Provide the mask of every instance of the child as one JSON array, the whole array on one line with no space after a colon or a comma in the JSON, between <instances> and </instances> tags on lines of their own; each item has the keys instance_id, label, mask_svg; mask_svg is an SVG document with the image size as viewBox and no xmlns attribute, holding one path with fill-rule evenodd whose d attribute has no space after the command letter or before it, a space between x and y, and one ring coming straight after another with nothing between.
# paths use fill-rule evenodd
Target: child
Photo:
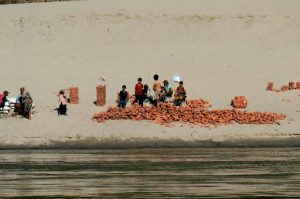
<instances>
[{"instance_id":1,"label":"child","mask_svg":"<svg viewBox=\"0 0 300 199\"><path fill-rule=\"evenodd\" d=\"M65 91L61 90L58 95L59 99L59 105L60 103L58 110L58 115L67 115L67 107L66 98L64 94L64 92Z\"/></svg>"},{"instance_id":2,"label":"child","mask_svg":"<svg viewBox=\"0 0 300 199\"><path fill-rule=\"evenodd\" d=\"M159 81L159 77L156 73L153 78L155 79L153 80L155 80L153 84L154 98L153 103L154 101L154 106L157 106L158 101L160 98L162 88L161 87L161 83Z\"/></svg>"},{"instance_id":3,"label":"child","mask_svg":"<svg viewBox=\"0 0 300 199\"><path fill-rule=\"evenodd\" d=\"M151 95L149 93L150 89L149 91L149 86L146 84L145 83L143 90L143 103L145 101L151 103L149 104L153 104L153 99Z\"/></svg>"},{"instance_id":4,"label":"child","mask_svg":"<svg viewBox=\"0 0 300 199\"><path fill-rule=\"evenodd\" d=\"M181 81L180 80L179 85L176 90L174 103L177 106L181 106L182 104L186 99L186 92L184 87L183 86L183 81Z\"/></svg>"},{"instance_id":5,"label":"child","mask_svg":"<svg viewBox=\"0 0 300 199\"><path fill-rule=\"evenodd\" d=\"M133 103L134 103L138 102L140 106L144 107L143 106L143 100L144 102L143 93L143 89L142 78L138 78L138 82L135 86L135 99Z\"/></svg>"},{"instance_id":6,"label":"child","mask_svg":"<svg viewBox=\"0 0 300 199\"><path fill-rule=\"evenodd\" d=\"M122 89L119 93L118 100L119 102L118 107L125 108L127 103L129 99L129 94L126 90L126 85L124 85L123 84Z\"/></svg>"}]
</instances>

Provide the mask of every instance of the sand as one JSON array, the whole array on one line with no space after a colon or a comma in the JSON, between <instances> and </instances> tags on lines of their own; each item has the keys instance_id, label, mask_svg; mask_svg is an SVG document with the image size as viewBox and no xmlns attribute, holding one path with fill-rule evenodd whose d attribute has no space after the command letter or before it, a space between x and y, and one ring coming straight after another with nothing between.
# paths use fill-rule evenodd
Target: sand
<instances>
[{"instance_id":1,"label":"sand","mask_svg":"<svg viewBox=\"0 0 300 199\"><path fill-rule=\"evenodd\" d=\"M143 0L90 0L84 1L7 5L0 6L0 83L0 90L9 90L12 97L17 95L21 86L27 87L33 98L36 105L36 113L31 121L18 118L0 118L0 148L33 147L117 147L131 146L136 147L149 146L153 147L170 146L252 146L267 145L274 146L283 145L294 146L299 145L300 125L300 104L299 89L282 93L266 92L267 82L273 81L278 88L290 81L300 81L300 42L299 38L300 28L300 2L296 0L254 0L250 1L236 0L221 1L213 0ZM94 113L106 110L108 106L115 106L116 94L124 83L131 94L138 77L142 77L144 83L152 85L154 73L160 74L161 80L170 80L175 73L179 73L183 79L189 98L202 98L211 102L214 109L230 108L230 102L233 97L243 95L249 100L248 111L262 111L284 113L288 118L280 125L232 125L207 128L199 126L189 126L170 128L146 122L122 121L110 121L103 124L91 122ZM80 105L68 105L68 116L58 116L54 109L58 106L57 95L58 90L78 85L80 92ZM107 88L107 105L99 108L93 104L96 97L96 87L99 82L98 77L105 77Z\"/></svg>"}]
</instances>

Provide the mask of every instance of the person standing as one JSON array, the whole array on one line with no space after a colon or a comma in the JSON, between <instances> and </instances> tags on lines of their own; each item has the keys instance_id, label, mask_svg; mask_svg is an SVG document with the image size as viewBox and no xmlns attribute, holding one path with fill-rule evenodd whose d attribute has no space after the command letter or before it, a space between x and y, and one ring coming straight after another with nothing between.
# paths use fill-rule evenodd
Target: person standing
<instances>
[{"instance_id":1,"label":"person standing","mask_svg":"<svg viewBox=\"0 0 300 199\"><path fill-rule=\"evenodd\" d=\"M33 101L29 93L25 88L26 87L22 87L20 88L21 100L21 111L23 116L28 118L30 120L32 117L32 109Z\"/></svg>"},{"instance_id":2,"label":"person standing","mask_svg":"<svg viewBox=\"0 0 300 199\"><path fill-rule=\"evenodd\" d=\"M154 93L154 97L153 102L154 106L157 106L157 104L160 98L162 87L161 89L161 84L159 80L159 77L156 73L153 78L154 78L153 89Z\"/></svg>"},{"instance_id":3,"label":"person standing","mask_svg":"<svg viewBox=\"0 0 300 199\"><path fill-rule=\"evenodd\" d=\"M134 103L138 102L140 106L144 107L143 106L143 102L144 100L143 93L143 89L142 78L138 78L138 82L135 86L135 99L133 103Z\"/></svg>"},{"instance_id":4,"label":"person standing","mask_svg":"<svg viewBox=\"0 0 300 199\"><path fill-rule=\"evenodd\" d=\"M122 89L119 93L118 98L118 107L125 108L127 103L129 99L129 94L126 90L126 85L124 85L123 84Z\"/></svg>"},{"instance_id":5,"label":"person standing","mask_svg":"<svg viewBox=\"0 0 300 199\"><path fill-rule=\"evenodd\" d=\"M65 94L63 90L60 90L58 94L59 100L59 108L57 109L58 113L58 115L67 115L67 105L66 98Z\"/></svg>"}]
</instances>

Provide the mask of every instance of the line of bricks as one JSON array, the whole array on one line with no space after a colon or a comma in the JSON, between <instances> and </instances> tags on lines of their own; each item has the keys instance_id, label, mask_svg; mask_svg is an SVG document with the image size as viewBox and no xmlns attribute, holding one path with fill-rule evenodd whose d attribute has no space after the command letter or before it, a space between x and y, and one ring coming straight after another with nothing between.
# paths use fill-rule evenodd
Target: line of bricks
<instances>
[{"instance_id":1,"label":"line of bricks","mask_svg":"<svg viewBox=\"0 0 300 199\"><path fill-rule=\"evenodd\" d=\"M210 103L203 103L202 99L195 106L196 102L195 99L192 103L188 102L187 106L178 107L171 104L165 103L161 103L156 107L149 106L147 107L141 107L135 104L130 107L123 108L115 107L110 107L106 112L102 112L98 113L93 116L92 120L99 122L104 122L108 120L136 120L134 121L146 120L154 122L157 124L169 126L175 122L185 123L189 124L198 125L205 125L209 124L216 125L226 125L231 124L235 122L241 124L280 124L279 120L283 120L287 117L283 114L279 114L270 112L252 112L242 111L235 109L213 110L208 110L208 107L210 107Z\"/></svg>"}]
</instances>

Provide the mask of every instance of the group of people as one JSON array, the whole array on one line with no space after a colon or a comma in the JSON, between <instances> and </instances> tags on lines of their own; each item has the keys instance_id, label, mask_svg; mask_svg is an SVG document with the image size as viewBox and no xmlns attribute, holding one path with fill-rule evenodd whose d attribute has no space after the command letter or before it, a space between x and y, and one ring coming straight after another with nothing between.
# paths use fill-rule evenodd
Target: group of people
<instances>
[{"instance_id":1,"label":"group of people","mask_svg":"<svg viewBox=\"0 0 300 199\"><path fill-rule=\"evenodd\" d=\"M31 119L32 115L33 101L30 94L29 93L25 88L26 87L21 87L20 90L20 95L16 98L15 105L15 113L22 115L25 117L28 117L26 118ZM0 108L3 110L4 107L6 102L9 102L8 99L9 92L8 91L4 91L1 95L0 93Z\"/></svg>"},{"instance_id":2,"label":"group of people","mask_svg":"<svg viewBox=\"0 0 300 199\"><path fill-rule=\"evenodd\" d=\"M32 117L32 109L34 106L33 101L30 94L29 93L25 88L26 87L22 87L21 89L20 87L20 95L15 98L15 102L14 111L16 114L21 115L29 119L33 118ZM65 93L62 89L58 94L59 102L59 108L57 108L58 114L59 115L67 115L67 102L66 98ZM9 92L5 90L1 95L0 93L0 110L4 109L6 103L10 103L9 98L8 99Z\"/></svg>"},{"instance_id":3,"label":"group of people","mask_svg":"<svg viewBox=\"0 0 300 199\"><path fill-rule=\"evenodd\" d=\"M158 106L156 105L160 102L166 103L164 102L170 102L174 92L168 81L166 80L163 81L163 86L159 80L159 75L155 74L153 77L154 81L153 86L153 91L154 95L151 95L151 93L148 85L142 83L142 78L138 78L138 81L135 86L135 91L133 103L137 103L141 106L143 106L144 102L147 101L154 106ZM185 103L186 97L186 91L184 87L183 88L183 83L184 82L180 81L178 86L175 91L173 103L177 106L181 106L184 101ZM129 100L129 94L127 90L126 92L126 85L123 85L121 90L118 95L118 106L122 108L126 107L127 104Z\"/></svg>"},{"instance_id":4,"label":"group of people","mask_svg":"<svg viewBox=\"0 0 300 199\"><path fill-rule=\"evenodd\" d=\"M135 86L135 91L133 103L137 103L141 106L143 106L145 101L149 102L151 105L156 106L160 102L173 102L177 106L181 106L186 99L186 91L183 86L183 82L181 80L178 86L175 91L175 93L167 80L163 80L163 86L159 80L159 76L157 74L153 76L154 80L152 89L154 94L152 95L148 85L142 83L142 78L138 78L138 81ZM20 87L20 95L16 99L15 104L15 108L14 112L30 119L31 119L32 115L33 101L30 94L24 87ZM67 115L67 99L64 90L60 90L58 94L59 103L59 107L56 109L59 115ZM126 91L126 85L122 85L122 90L118 94L118 106L123 108L126 107L130 97L128 91ZM4 108L6 103L9 101L8 98L9 92L5 90L0 96L0 110ZM172 99L174 92L174 100L170 100Z\"/></svg>"}]
</instances>

